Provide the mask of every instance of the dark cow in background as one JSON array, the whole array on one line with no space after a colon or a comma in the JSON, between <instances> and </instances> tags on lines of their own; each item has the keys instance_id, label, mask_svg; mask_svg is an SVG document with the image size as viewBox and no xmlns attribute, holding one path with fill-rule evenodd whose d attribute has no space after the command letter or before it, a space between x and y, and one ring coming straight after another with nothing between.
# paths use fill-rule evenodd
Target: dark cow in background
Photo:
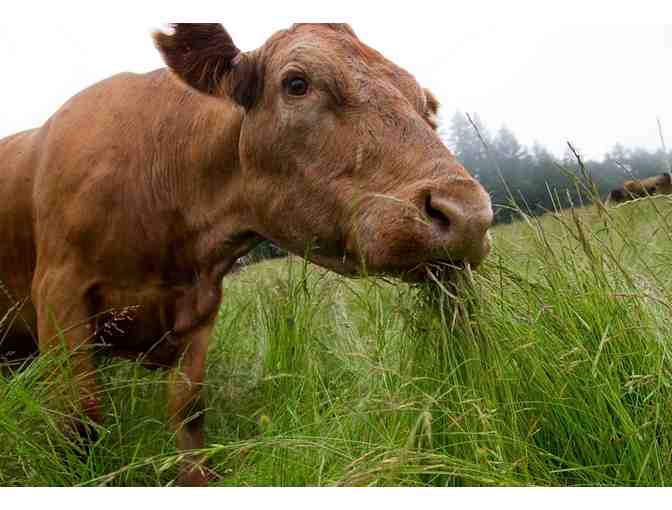
<instances>
[{"instance_id":1,"label":"dark cow in background","mask_svg":"<svg viewBox=\"0 0 672 510\"><path fill-rule=\"evenodd\" d=\"M672 179L670 173L665 173L659 175L640 180L629 180L624 182L622 187L612 190L609 194L607 198L608 203L621 203L638 198L659 194L672 194Z\"/></svg>"},{"instance_id":2,"label":"dark cow in background","mask_svg":"<svg viewBox=\"0 0 672 510\"><path fill-rule=\"evenodd\" d=\"M341 274L389 274L416 281L424 278L427 264L447 261L478 266L490 251L489 228L493 218L489 196L444 146L435 130L436 100L408 73L362 42L347 24L299 24L275 34L258 50L242 53L220 24L175 24L169 33L156 33L155 42L169 68L143 74L119 74L74 96L41 127L0 140L0 318L16 313L1 335L0 356L26 357L66 343L75 377L62 380L63 395L76 395L73 410L82 411L93 422L101 423L93 345L105 345L111 355L140 356L152 366L172 368L168 409L179 449L192 450L204 447L201 389L209 340L222 297L221 280L237 260L263 239ZM204 484L207 478L198 454L187 453L180 471L181 484ZM91 434L75 421L70 425L80 433Z\"/></svg>"}]
</instances>

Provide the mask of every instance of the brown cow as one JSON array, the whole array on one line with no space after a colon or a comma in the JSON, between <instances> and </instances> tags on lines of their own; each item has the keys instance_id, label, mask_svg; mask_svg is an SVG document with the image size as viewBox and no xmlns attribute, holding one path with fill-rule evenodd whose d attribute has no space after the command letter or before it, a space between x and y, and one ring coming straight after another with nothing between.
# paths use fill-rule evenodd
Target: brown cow
<instances>
[{"instance_id":1,"label":"brown cow","mask_svg":"<svg viewBox=\"0 0 672 510\"><path fill-rule=\"evenodd\" d=\"M180 450L203 448L202 414L188 421L202 405L201 393L208 342L222 297L221 280L236 260L263 238L341 274L393 274L417 281L427 263L450 260L477 266L489 252L492 214L489 196L448 151L433 128L437 101L409 74L360 41L349 26L338 24L299 24L277 33L257 50L242 54L219 24L175 24L170 33L156 33L155 42L170 70L114 76L76 95L41 127L0 141L0 320L13 305L17 311L2 349L22 358L64 343L71 353L76 405L94 422L101 422L92 345L107 346L111 354L138 356L157 366L174 367L169 388L169 411ZM192 452L180 468L180 484L206 483L200 457Z\"/></svg>"},{"instance_id":2,"label":"brown cow","mask_svg":"<svg viewBox=\"0 0 672 510\"><path fill-rule=\"evenodd\" d=\"M670 173L665 173L659 175L636 181L630 180L624 182L622 187L612 190L609 194L607 200L611 203L620 203L647 196L659 194L672 194L672 181Z\"/></svg>"}]
</instances>

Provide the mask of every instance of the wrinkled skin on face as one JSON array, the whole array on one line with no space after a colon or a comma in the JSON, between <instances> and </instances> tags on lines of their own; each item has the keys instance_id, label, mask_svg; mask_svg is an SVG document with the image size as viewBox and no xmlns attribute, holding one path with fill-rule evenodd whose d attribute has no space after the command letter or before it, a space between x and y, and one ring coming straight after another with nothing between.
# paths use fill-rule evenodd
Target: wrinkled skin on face
<instances>
[{"instance_id":1,"label":"wrinkled skin on face","mask_svg":"<svg viewBox=\"0 0 672 510\"><path fill-rule=\"evenodd\" d=\"M228 71L219 78L210 77L207 87L186 73L181 65L171 65L170 50L158 39L167 62L182 79L196 88L236 99L246 110L242 121L239 148L245 190L258 234L289 250L340 273L403 273L425 263L444 259L478 265L491 249L487 231L493 219L489 196L448 151L434 131L438 101L418 84L413 76L361 42L349 26L334 24L301 24L275 34L264 46L250 53L237 53L225 32L214 31L208 36L234 55L233 62L207 66ZM173 36L194 37L181 24Z\"/></svg>"}]
</instances>

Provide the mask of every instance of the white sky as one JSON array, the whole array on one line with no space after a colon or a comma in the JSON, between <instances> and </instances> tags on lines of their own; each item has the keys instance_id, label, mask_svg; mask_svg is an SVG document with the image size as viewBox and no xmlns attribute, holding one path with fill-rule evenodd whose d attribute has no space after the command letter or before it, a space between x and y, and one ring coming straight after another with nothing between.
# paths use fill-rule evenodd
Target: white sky
<instances>
[{"instance_id":1,"label":"white sky","mask_svg":"<svg viewBox=\"0 0 672 510\"><path fill-rule=\"evenodd\" d=\"M639 0L635 11L623 10L617 1L593 4L569 1L551 3L489 2L375 4L341 0L337 10L328 10L314 2L236 2L220 0L201 5L193 0L180 2L115 2L101 8L98 1L83 3L3 1L0 10L0 137L41 124L68 98L86 86L121 71L145 72L163 65L148 36L151 30L170 20L223 22L242 50L258 48L274 30L285 28L295 21L348 21L364 41L413 73L423 85L432 89L442 102L444 119L457 110L477 113L493 134L504 123L529 147L535 140L561 156L568 139L588 157L599 158L616 143L653 149L660 147L656 118L661 118L669 149L672 144L672 24L618 25L613 23L672 23L672 12L651 11L649 2ZM585 23L608 20L609 24L591 25ZM582 25L558 24L580 20Z\"/></svg>"}]
</instances>

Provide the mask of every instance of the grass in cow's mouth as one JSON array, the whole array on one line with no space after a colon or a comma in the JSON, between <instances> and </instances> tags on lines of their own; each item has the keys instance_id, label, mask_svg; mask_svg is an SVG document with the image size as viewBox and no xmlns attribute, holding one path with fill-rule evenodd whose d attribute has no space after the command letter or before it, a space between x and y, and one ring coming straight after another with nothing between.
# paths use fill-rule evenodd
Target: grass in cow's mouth
<instances>
[{"instance_id":1,"label":"grass in cow's mouth","mask_svg":"<svg viewBox=\"0 0 672 510\"><path fill-rule=\"evenodd\" d=\"M207 377L207 447L214 485L668 485L672 483L672 358L670 354L672 295L671 199L659 196L608 210L583 209L495 228L493 254L478 271L432 272L436 280L422 285L392 284L380 279L349 280L294 259L260 263L224 280L225 299L210 353ZM101 375L105 421L88 456L83 456L58 432L59 413L50 398L51 374L63 358L41 357L12 377L0 376L0 485L166 485L174 482L179 455L165 426L165 375L125 361L105 361Z\"/></svg>"}]
</instances>

